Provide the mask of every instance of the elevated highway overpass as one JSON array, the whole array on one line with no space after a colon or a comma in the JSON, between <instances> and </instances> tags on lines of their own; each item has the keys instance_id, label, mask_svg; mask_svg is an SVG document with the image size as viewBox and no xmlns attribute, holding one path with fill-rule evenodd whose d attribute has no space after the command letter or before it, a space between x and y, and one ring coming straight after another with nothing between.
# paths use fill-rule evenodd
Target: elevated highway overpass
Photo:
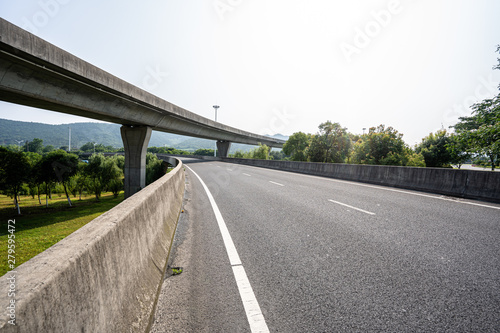
<instances>
[{"instance_id":1,"label":"elevated highway overpass","mask_svg":"<svg viewBox=\"0 0 500 333\"><path fill-rule=\"evenodd\" d=\"M125 187L127 197L145 186L145 158L146 150L152 130L160 131L201 138L216 140L220 156L226 157L232 142L254 145L261 144L278 148L282 147L285 141L251 133L207 119L173 104L112 75L97 67L0 18L0 100L13 103L95 119L124 125L121 129L126 154Z\"/></svg>"}]
</instances>

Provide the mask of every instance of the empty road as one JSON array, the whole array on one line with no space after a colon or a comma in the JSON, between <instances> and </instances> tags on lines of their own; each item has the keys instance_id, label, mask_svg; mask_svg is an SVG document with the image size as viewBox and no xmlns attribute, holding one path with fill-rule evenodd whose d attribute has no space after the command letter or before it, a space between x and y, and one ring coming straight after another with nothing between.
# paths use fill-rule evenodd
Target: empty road
<instances>
[{"instance_id":1,"label":"empty road","mask_svg":"<svg viewBox=\"0 0 500 333\"><path fill-rule=\"evenodd\" d=\"M169 264L184 267L181 275L166 275L151 332L249 332L253 331L288 332L499 332L500 325L500 205L412 191L226 163L185 159L187 182L183 213L180 218ZM213 199L208 196L204 183Z\"/></svg>"}]
</instances>

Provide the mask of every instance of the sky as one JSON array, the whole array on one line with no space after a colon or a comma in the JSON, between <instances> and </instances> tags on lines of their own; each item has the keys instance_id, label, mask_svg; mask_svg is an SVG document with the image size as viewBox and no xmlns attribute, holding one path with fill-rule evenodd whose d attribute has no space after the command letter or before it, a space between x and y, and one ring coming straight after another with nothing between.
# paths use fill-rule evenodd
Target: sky
<instances>
[{"instance_id":1,"label":"sky","mask_svg":"<svg viewBox=\"0 0 500 333\"><path fill-rule=\"evenodd\" d=\"M394 128L404 134L403 138L411 147L430 133L455 124L459 117L471 115L470 105L498 94L500 71L492 68L498 63L496 49L500 42L500 0L488 0L205 0L78 1L73 0L0 0L0 16L55 45L112 74L187 110L214 120L213 104L219 105L217 120L222 123L254 133L291 135L296 132L317 133L319 124L328 120L339 123L353 133L360 134L366 129L383 124ZM0 102L0 118L56 124L86 122L90 119Z\"/></svg>"}]
</instances>

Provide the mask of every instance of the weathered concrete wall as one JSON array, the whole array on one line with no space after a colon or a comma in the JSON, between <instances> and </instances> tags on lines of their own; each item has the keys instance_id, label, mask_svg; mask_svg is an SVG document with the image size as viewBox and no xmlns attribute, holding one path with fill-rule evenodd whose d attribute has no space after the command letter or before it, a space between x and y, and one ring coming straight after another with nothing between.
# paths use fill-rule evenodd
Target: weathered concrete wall
<instances>
[{"instance_id":1,"label":"weathered concrete wall","mask_svg":"<svg viewBox=\"0 0 500 333\"><path fill-rule=\"evenodd\" d=\"M385 166L338 164L284 161L259 160L224 158L223 161L256 166L328 177L369 183L430 192L466 198L478 199L496 202L500 202L500 172L477 171L471 170L460 170L437 168L426 168Z\"/></svg>"},{"instance_id":2,"label":"weathered concrete wall","mask_svg":"<svg viewBox=\"0 0 500 333\"><path fill-rule=\"evenodd\" d=\"M3 293L0 299L0 332L147 332L164 274L183 199L185 180L184 169L180 161L176 168L160 179L124 201L115 207L16 269L16 326L10 325L7 309L10 300L7 296L9 272L0 279L0 289Z\"/></svg>"}]
</instances>

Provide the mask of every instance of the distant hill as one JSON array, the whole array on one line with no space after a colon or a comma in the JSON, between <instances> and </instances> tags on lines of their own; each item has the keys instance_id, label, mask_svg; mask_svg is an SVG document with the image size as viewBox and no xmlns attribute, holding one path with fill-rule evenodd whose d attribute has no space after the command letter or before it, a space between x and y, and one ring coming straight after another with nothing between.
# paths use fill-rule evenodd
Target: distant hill
<instances>
[{"instance_id":1,"label":"distant hill","mask_svg":"<svg viewBox=\"0 0 500 333\"><path fill-rule=\"evenodd\" d=\"M32 141L35 137L43 140L44 145L52 145L57 148L64 146L68 146L69 132L69 128L71 128L71 148L80 147L88 142L95 142L106 146L123 147L120 131L120 125L116 124L102 123L78 123L55 125L31 122L13 121L12 120L0 119L0 145L20 144L17 141ZM215 145L213 140L202 139L161 132L153 131L149 145L158 147L165 146L191 151L202 148L213 149ZM247 151L253 148L252 146L237 144L231 144L231 153L237 150ZM278 134L273 137L285 140L289 138L282 135Z\"/></svg>"}]
</instances>

